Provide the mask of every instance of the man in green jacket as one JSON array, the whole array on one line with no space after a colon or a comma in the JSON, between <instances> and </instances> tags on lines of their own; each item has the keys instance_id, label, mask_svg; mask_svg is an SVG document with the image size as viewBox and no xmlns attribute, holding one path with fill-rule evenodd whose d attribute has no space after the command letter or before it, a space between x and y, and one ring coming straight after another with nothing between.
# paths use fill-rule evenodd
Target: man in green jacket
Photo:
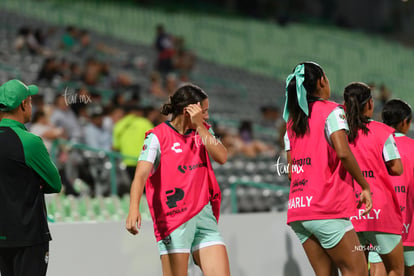
<instances>
[{"instance_id":1,"label":"man in green jacket","mask_svg":"<svg viewBox=\"0 0 414 276\"><path fill-rule=\"evenodd\" d=\"M61 182L59 174L49 155L41 138L27 131L24 124L30 121L32 113L31 96L38 93L38 87L34 85L27 86L19 80L11 80L0 86L0 219L0 275L5 276L25 275L38 276L46 275L49 256L49 242L51 238L48 226L44 195L46 193L58 193L61 189Z\"/></svg>"}]
</instances>

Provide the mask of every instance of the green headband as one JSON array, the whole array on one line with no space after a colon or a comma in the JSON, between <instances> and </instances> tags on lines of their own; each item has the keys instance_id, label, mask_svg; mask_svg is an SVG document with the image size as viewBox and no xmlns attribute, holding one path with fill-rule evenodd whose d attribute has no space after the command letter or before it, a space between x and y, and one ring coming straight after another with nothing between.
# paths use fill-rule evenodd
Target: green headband
<instances>
[{"instance_id":1,"label":"green headband","mask_svg":"<svg viewBox=\"0 0 414 276\"><path fill-rule=\"evenodd\" d=\"M307 98L307 92L304 86L303 87L303 83L305 79L305 68L304 64L299 64L295 69L294 73L291 74L287 77L286 82L286 97L284 109L283 114L283 119L287 122L289 118L289 112L287 107L288 99L288 88L289 84L294 76L296 79L296 89L298 101L300 107L307 116L309 115L308 105Z\"/></svg>"}]
</instances>

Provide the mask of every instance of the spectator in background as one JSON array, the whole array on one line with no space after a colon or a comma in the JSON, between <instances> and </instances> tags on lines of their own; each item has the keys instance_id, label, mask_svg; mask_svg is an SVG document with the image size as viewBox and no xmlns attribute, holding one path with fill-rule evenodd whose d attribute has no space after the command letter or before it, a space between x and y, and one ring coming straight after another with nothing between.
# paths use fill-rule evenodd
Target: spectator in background
<instances>
[{"instance_id":1,"label":"spectator in background","mask_svg":"<svg viewBox=\"0 0 414 276\"><path fill-rule=\"evenodd\" d=\"M41 137L49 153L52 153L53 146L53 142L58 139L65 139L68 137L65 133L63 128L54 126L49 121L48 117L43 110L39 109L34 113L32 123L30 127L30 132ZM64 168L59 166L58 170L64 187L64 193L67 195L72 195L77 196L79 195L75 190L73 186L67 178L65 173ZM61 163L66 161L66 152L57 147L55 153Z\"/></svg>"},{"instance_id":2,"label":"spectator in background","mask_svg":"<svg viewBox=\"0 0 414 276\"><path fill-rule=\"evenodd\" d=\"M374 111L372 117L375 120L380 121L381 119L381 112L383 107L386 103L391 97L391 91L387 88L385 84L382 84L378 87L374 82L370 82L372 83L367 84L371 91L372 96L376 103L374 106Z\"/></svg>"},{"instance_id":3,"label":"spectator in background","mask_svg":"<svg viewBox=\"0 0 414 276\"><path fill-rule=\"evenodd\" d=\"M67 135L69 140L76 143L82 142L83 138L82 131L77 118L74 112L70 109L69 104L67 97L68 97L66 93L65 95L60 95L56 96L55 101L55 107L51 115L50 120L52 124L58 127L62 127Z\"/></svg>"},{"instance_id":4,"label":"spectator in background","mask_svg":"<svg viewBox=\"0 0 414 276\"><path fill-rule=\"evenodd\" d=\"M133 84L128 87L125 88L125 93L129 94L128 104L131 105L139 105L141 101L141 86L137 84Z\"/></svg>"},{"instance_id":5,"label":"spectator in background","mask_svg":"<svg viewBox=\"0 0 414 276\"><path fill-rule=\"evenodd\" d=\"M240 155L245 156L250 158L254 158L260 155L273 156L276 154L276 150L274 146L264 143L264 142L254 138L252 122L250 121L242 121L239 127L238 132L222 128L217 131L217 134L221 137L223 145L225 145L228 150L229 157L240 156Z\"/></svg>"},{"instance_id":6,"label":"spectator in background","mask_svg":"<svg viewBox=\"0 0 414 276\"><path fill-rule=\"evenodd\" d=\"M65 50L72 50L78 43L77 38L78 40L78 30L73 26L67 26L65 32L62 36L61 38L61 42L60 47L64 49Z\"/></svg>"},{"instance_id":7,"label":"spectator in background","mask_svg":"<svg viewBox=\"0 0 414 276\"><path fill-rule=\"evenodd\" d=\"M156 126L161 123L167 120L168 117L162 114L161 114L160 110L156 108L153 106L146 106L144 109L144 117L145 117L150 121L151 121L154 126Z\"/></svg>"},{"instance_id":8,"label":"spectator in background","mask_svg":"<svg viewBox=\"0 0 414 276\"><path fill-rule=\"evenodd\" d=\"M126 100L124 94L119 92L116 92L113 96L111 102L112 105L115 106L124 106L126 104Z\"/></svg>"},{"instance_id":9,"label":"spectator in background","mask_svg":"<svg viewBox=\"0 0 414 276\"><path fill-rule=\"evenodd\" d=\"M178 87L179 86L185 85L191 83L191 81L189 76L190 75L184 72L180 72L182 73L179 73L179 77L178 78L179 83Z\"/></svg>"},{"instance_id":10,"label":"spectator in background","mask_svg":"<svg viewBox=\"0 0 414 276\"><path fill-rule=\"evenodd\" d=\"M128 73L124 72L121 72L114 76L115 77L110 77L109 72L110 71L107 71L106 76L106 80L108 84L110 84L113 89L132 88L140 86L138 84L134 84L131 77L130 77Z\"/></svg>"},{"instance_id":11,"label":"spectator in background","mask_svg":"<svg viewBox=\"0 0 414 276\"><path fill-rule=\"evenodd\" d=\"M245 121L241 121L239 127L239 135L241 139L244 143L251 143L253 140L253 126L251 121L243 120Z\"/></svg>"},{"instance_id":12,"label":"spectator in background","mask_svg":"<svg viewBox=\"0 0 414 276\"><path fill-rule=\"evenodd\" d=\"M381 103L381 106L384 106L388 101L391 97L391 91L387 88L385 84L381 84L380 88L379 89L379 99Z\"/></svg>"},{"instance_id":13,"label":"spectator in background","mask_svg":"<svg viewBox=\"0 0 414 276\"><path fill-rule=\"evenodd\" d=\"M89 31L85 30L81 30L79 34L79 48L76 53L81 57L84 57L91 56L97 53L101 53L107 55L114 55L118 53L118 50L114 48L110 47L103 43L94 43L91 38Z\"/></svg>"},{"instance_id":14,"label":"spectator in background","mask_svg":"<svg viewBox=\"0 0 414 276\"><path fill-rule=\"evenodd\" d=\"M53 54L51 50L48 49L42 44L46 41L44 41L44 37L41 36L40 31L39 29L35 31L29 29L29 32L27 36L26 41L29 51L30 54L35 55L51 56Z\"/></svg>"},{"instance_id":15,"label":"spectator in background","mask_svg":"<svg viewBox=\"0 0 414 276\"><path fill-rule=\"evenodd\" d=\"M30 127L30 131L38 136L42 137L44 143L48 152L51 152L53 141L60 138L66 138L66 135L62 127L56 127L51 124L48 119L44 111L42 110L38 110L34 113L32 123Z\"/></svg>"},{"instance_id":16,"label":"spectator in background","mask_svg":"<svg viewBox=\"0 0 414 276\"><path fill-rule=\"evenodd\" d=\"M125 114L125 112L123 108L119 106L115 106L109 105L111 106L107 106L104 110L103 127L107 132L111 133L111 142L112 140L112 135L115 123L119 121Z\"/></svg>"},{"instance_id":17,"label":"spectator in background","mask_svg":"<svg viewBox=\"0 0 414 276\"><path fill-rule=\"evenodd\" d=\"M94 102L92 100L92 95L86 87L82 87L78 89L77 89L72 92L70 92L70 88L67 88L65 93L66 101L65 103L68 104L75 114L79 121L82 112L84 116L84 117L88 117L87 113L85 116L86 108L86 106Z\"/></svg>"},{"instance_id":18,"label":"spectator in background","mask_svg":"<svg viewBox=\"0 0 414 276\"><path fill-rule=\"evenodd\" d=\"M194 53L193 53L187 49L185 45L185 41L183 37L178 37L175 41L175 50L176 48L175 54L173 58L173 63L175 71L176 71L183 75L189 75L193 69L195 62L195 57Z\"/></svg>"},{"instance_id":19,"label":"spectator in background","mask_svg":"<svg viewBox=\"0 0 414 276\"><path fill-rule=\"evenodd\" d=\"M87 113L87 105L85 104L86 98L80 98L83 92L79 91L75 92L67 89L64 95L58 95L55 99L55 107L51 114L50 122L54 125L63 128L68 137L68 140L73 143L84 143L84 137L83 128L89 121L89 117ZM69 183L73 183L77 178L81 179L91 187L95 187L94 179L91 175L89 165L81 150L77 150L73 148L61 154L61 159L65 178L67 178ZM77 107L78 116L76 116L75 112L71 109L71 105L76 105Z\"/></svg>"},{"instance_id":20,"label":"spectator in background","mask_svg":"<svg viewBox=\"0 0 414 276\"><path fill-rule=\"evenodd\" d=\"M88 58L85 65L83 73L82 80L86 85L90 86L94 86L98 84L102 73L103 67L101 63L94 58Z\"/></svg>"},{"instance_id":21,"label":"spectator in background","mask_svg":"<svg viewBox=\"0 0 414 276\"><path fill-rule=\"evenodd\" d=\"M20 51L27 50L30 54L35 55L39 55L48 56L52 55L52 52L44 46L45 41L45 37L41 35L41 30L37 28L34 32L30 27L24 26L18 29L18 33L15 39L14 44L15 50Z\"/></svg>"},{"instance_id":22,"label":"spectator in background","mask_svg":"<svg viewBox=\"0 0 414 276\"><path fill-rule=\"evenodd\" d=\"M126 106L125 111L127 115L115 123L113 134L113 149L128 157L124 158L123 162L127 166L127 170L131 180L133 179L138 158L144 143L145 133L149 130L153 128L153 124L148 119L144 117L143 110L134 104L133 106Z\"/></svg>"},{"instance_id":23,"label":"spectator in background","mask_svg":"<svg viewBox=\"0 0 414 276\"><path fill-rule=\"evenodd\" d=\"M53 81L55 77L61 77L61 73L59 69L59 65L57 62L55 57L50 57L45 59L41 68L38 74L37 81L45 80L49 83Z\"/></svg>"},{"instance_id":24,"label":"spectator in background","mask_svg":"<svg viewBox=\"0 0 414 276\"><path fill-rule=\"evenodd\" d=\"M265 128L269 129L276 130L276 138L274 142L275 144L279 146L284 147L283 142L283 138L286 131L286 124L281 116L281 115L280 111L278 107L269 105L268 107L267 105L260 108L262 116L259 122L259 125Z\"/></svg>"},{"instance_id":25,"label":"spectator in background","mask_svg":"<svg viewBox=\"0 0 414 276\"><path fill-rule=\"evenodd\" d=\"M150 91L151 95L152 95L158 99L167 99L168 94L163 85L163 81L161 76L159 72L157 71L153 71L150 76Z\"/></svg>"},{"instance_id":26,"label":"spectator in background","mask_svg":"<svg viewBox=\"0 0 414 276\"><path fill-rule=\"evenodd\" d=\"M66 58L62 58L61 60L60 58L60 62L57 62L57 69L60 75L64 81L69 81L71 77L71 67L70 69L71 64Z\"/></svg>"},{"instance_id":27,"label":"spectator in background","mask_svg":"<svg viewBox=\"0 0 414 276\"><path fill-rule=\"evenodd\" d=\"M18 31L17 35L14 41L14 48L18 51L20 52L21 51L27 50L27 43L26 45L27 36L29 33L29 29L27 26L23 26L19 28Z\"/></svg>"},{"instance_id":28,"label":"spectator in background","mask_svg":"<svg viewBox=\"0 0 414 276\"><path fill-rule=\"evenodd\" d=\"M156 68L161 74L165 75L169 73L174 70L173 63L173 58L175 54L174 44L174 40L173 36L167 33L163 25L159 24L156 28L156 37L154 45L157 51L158 55L156 63Z\"/></svg>"},{"instance_id":29,"label":"spectator in background","mask_svg":"<svg viewBox=\"0 0 414 276\"><path fill-rule=\"evenodd\" d=\"M26 37L26 43L30 54L34 55L41 54L42 54L42 48L36 38L34 34L32 29L29 29L29 31Z\"/></svg>"},{"instance_id":30,"label":"spectator in background","mask_svg":"<svg viewBox=\"0 0 414 276\"><path fill-rule=\"evenodd\" d=\"M174 73L169 73L166 77L166 89L168 96L172 96L177 89L179 85L178 82L177 75Z\"/></svg>"},{"instance_id":31,"label":"spectator in background","mask_svg":"<svg viewBox=\"0 0 414 276\"><path fill-rule=\"evenodd\" d=\"M281 117L280 111L278 107L267 105L266 106L262 106L260 109L262 116L261 120L260 120L259 124L265 127L276 128L278 129L280 124L279 122L284 121Z\"/></svg>"},{"instance_id":32,"label":"spectator in background","mask_svg":"<svg viewBox=\"0 0 414 276\"><path fill-rule=\"evenodd\" d=\"M44 95L38 94L32 96L32 110L33 116L38 111L43 111L41 112L47 113L45 110L46 108L44 100ZM32 123L34 120L33 118Z\"/></svg>"},{"instance_id":33,"label":"spectator in background","mask_svg":"<svg viewBox=\"0 0 414 276\"><path fill-rule=\"evenodd\" d=\"M78 63L74 62L73 61L70 65L70 76L69 81L80 81L82 77L83 72L81 67Z\"/></svg>"},{"instance_id":34,"label":"spectator in background","mask_svg":"<svg viewBox=\"0 0 414 276\"><path fill-rule=\"evenodd\" d=\"M229 159L243 154L242 143L240 137L237 136L237 131L225 128L218 128L216 132L217 135L220 139L223 145L226 147Z\"/></svg>"},{"instance_id":35,"label":"spectator in background","mask_svg":"<svg viewBox=\"0 0 414 276\"><path fill-rule=\"evenodd\" d=\"M106 130L103 126L103 122L104 116L103 111L101 106L96 106L89 108L89 116L90 120L84 128L85 143L92 148L101 149L106 151L110 151L112 146L111 133Z\"/></svg>"},{"instance_id":36,"label":"spectator in background","mask_svg":"<svg viewBox=\"0 0 414 276\"><path fill-rule=\"evenodd\" d=\"M43 30L40 28L36 28L34 31L34 36L38 44L42 47L46 47L46 43L47 37Z\"/></svg>"},{"instance_id":37,"label":"spectator in background","mask_svg":"<svg viewBox=\"0 0 414 276\"><path fill-rule=\"evenodd\" d=\"M89 32L86 30L82 30L80 31L79 40L79 48L76 53L77 53L77 55L83 58L85 58L91 56L95 54L95 50L92 46L91 39Z\"/></svg>"},{"instance_id":38,"label":"spectator in background","mask_svg":"<svg viewBox=\"0 0 414 276\"><path fill-rule=\"evenodd\" d=\"M84 180L89 187L89 194L93 196L100 195L106 196L109 194L110 180L108 177L109 172L105 167L105 163L108 162L108 156L99 152L89 151L88 155L84 155L82 164L79 173L80 178ZM83 128L84 132L85 144L93 149L100 150L107 152L111 151L112 143L112 135L103 126L103 121L104 115L102 106L98 105L91 105L86 108L89 120L88 120ZM121 189L122 186L118 185Z\"/></svg>"}]
</instances>

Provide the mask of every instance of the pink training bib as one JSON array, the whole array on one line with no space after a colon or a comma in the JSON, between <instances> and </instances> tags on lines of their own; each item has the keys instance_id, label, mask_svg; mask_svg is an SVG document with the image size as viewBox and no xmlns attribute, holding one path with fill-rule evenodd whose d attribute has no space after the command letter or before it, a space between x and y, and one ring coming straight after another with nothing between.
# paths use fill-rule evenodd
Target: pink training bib
<instances>
[{"instance_id":1,"label":"pink training bib","mask_svg":"<svg viewBox=\"0 0 414 276\"><path fill-rule=\"evenodd\" d=\"M194 133L189 135L181 135L165 123L163 123L146 133L154 133L157 137L159 141L161 150L161 158L159 166L149 177L146 184L146 195L154 225L154 231L157 241L166 237L174 230L200 212L207 203L211 201L214 213L218 221L220 207L221 193L213 171L207 151L198 134Z\"/></svg>"},{"instance_id":2,"label":"pink training bib","mask_svg":"<svg viewBox=\"0 0 414 276\"><path fill-rule=\"evenodd\" d=\"M384 145L389 136L394 132L394 129L382 123L374 121L370 121L367 125L370 132L366 135L360 130L356 139L350 146L353 153L365 178L370 185L371 194L372 194L373 207L370 213L366 216L362 216L363 209L355 209L354 215L350 216L356 232L367 231L376 231L395 234L401 234L402 230L402 217L399 204L389 175L383 157L383 151ZM359 194L361 193L361 189L359 185L355 185L355 199L359 198Z\"/></svg>"},{"instance_id":3,"label":"pink training bib","mask_svg":"<svg viewBox=\"0 0 414 276\"><path fill-rule=\"evenodd\" d=\"M414 246L414 232L411 227L414 222L414 159L414 140L406 136L396 136L395 139L401 158L404 170L402 176L391 176L391 182L393 185L400 207L401 213L402 213L403 223L402 238L404 246Z\"/></svg>"},{"instance_id":4,"label":"pink training bib","mask_svg":"<svg viewBox=\"0 0 414 276\"><path fill-rule=\"evenodd\" d=\"M287 123L287 132L291 147L292 170L289 199L288 208L288 223L293 221L344 218L349 217L353 212L353 191L351 178L339 160L335 151L326 139L324 130L326 121L330 113L339 105L333 102L320 100L309 104L309 108L310 114L308 119L309 127L309 132L303 137L297 137L292 129L292 120Z\"/></svg>"}]
</instances>

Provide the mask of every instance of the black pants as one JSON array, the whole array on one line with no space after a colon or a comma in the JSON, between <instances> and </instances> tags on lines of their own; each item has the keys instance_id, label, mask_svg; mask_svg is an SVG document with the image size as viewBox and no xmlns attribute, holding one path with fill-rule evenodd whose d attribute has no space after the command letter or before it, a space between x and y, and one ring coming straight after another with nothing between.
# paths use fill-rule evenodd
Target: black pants
<instances>
[{"instance_id":1,"label":"black pants","mask_svg":"<svg viewBox=\"0 0 414 276\"><path fill-rule=\"evenodd\" d=\"M49 258L49 241L44 243L38 244L33 246L25 247L0 248L0 270L1 276L45 276L47 270Z\"/></svg>"}]
</instances>

